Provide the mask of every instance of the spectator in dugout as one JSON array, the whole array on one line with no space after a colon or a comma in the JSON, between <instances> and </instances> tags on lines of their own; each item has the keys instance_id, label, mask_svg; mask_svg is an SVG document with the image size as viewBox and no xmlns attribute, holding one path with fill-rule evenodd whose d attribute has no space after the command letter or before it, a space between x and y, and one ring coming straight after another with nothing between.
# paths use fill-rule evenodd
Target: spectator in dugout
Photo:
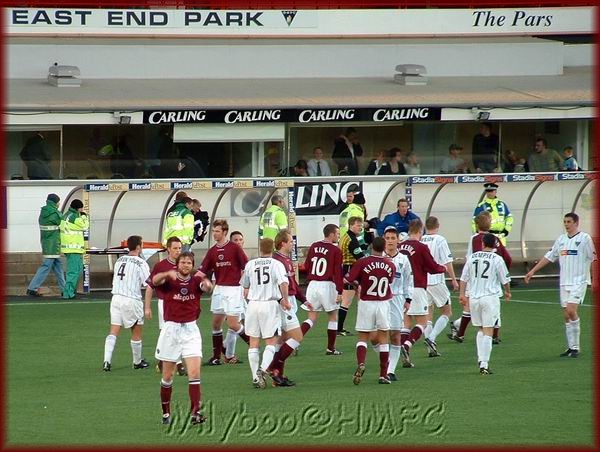
<instances>
[{"instance_id":1,"label":"spectator in dugout","mask_svg":"<svg viewBox=\"0 0 600 452\"><path fill-rule=\"evenodd\" d=\"M409 204L406 198L400 198L397 203L397 211L386 215L382 221L381 220L377 226L377 232L379 236L383 236L385 229L389 226L393 226L400 233L407 233L409 228L409 224L412 220L420 218L409 209Z\"/></svg>"}]
</instances>

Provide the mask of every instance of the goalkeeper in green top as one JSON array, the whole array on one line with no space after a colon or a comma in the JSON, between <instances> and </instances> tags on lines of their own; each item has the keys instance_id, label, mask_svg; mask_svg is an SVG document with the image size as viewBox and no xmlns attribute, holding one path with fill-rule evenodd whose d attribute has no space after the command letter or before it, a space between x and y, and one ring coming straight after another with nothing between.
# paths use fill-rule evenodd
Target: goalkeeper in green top
<instances>
[{"instance_id":1,"label":"goalkeeper in green top","mask_svg":"<svg viewBox=\"0 0 600 452\"><path fill-rule=\"evenodd\" d=\"M283 197L279 195L273 195L271 198L271 205L262 215L259 222L259 239L269 238L274 240L279 231L288 228L288 221L285 209L284 211L285 202Z\"/></svg>"}]
</instances>

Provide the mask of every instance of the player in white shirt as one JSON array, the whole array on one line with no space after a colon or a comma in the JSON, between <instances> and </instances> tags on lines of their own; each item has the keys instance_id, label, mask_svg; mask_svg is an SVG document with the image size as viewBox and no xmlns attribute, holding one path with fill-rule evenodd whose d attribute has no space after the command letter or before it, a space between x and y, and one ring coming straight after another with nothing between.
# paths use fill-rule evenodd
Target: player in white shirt
<instances>
[{"instance_id":1,"label":"player in white shirt","mask_svg":"<svg viewBox=\"0 0 600 452\"><path fill-rule=\"evenodd\" d=\"M498 255L493 252L497 237L490 233L486 233L483 238L483 251L474 252L467 260L462 272L460 284L460 302L464 305L469 302L470 307L472 324L479 328L476 338L477 350L480 374L487 375L492 373L489 369L489 361L492 349L492 338L494 326L500 314L500 296L504 286L504 296L507 303L510 299L510 276L504 260ZM468 283L469 289L469 295L464 294Z\"/></svg>"},{"instance_id":2,"label":"player in white shirt","mask_svg":"<svg viewBox=\"0 0 600 452\"><path fill-rule=\"evenodd\" d=\"M436 341L437 337L444 329L447 325L452 315L450 293L446 285L444 274L428 274L427 289L428 300L430 308L428 312L427 325L424 332L425 337L424 341L429 350L428 357L434 357L440 356L437 347ZM457 291L459 287L455 274L453 266L453 257L448 245L447 241L442 235L438 234L440 226L438 218L431 216L425 221L426 233L421 239L421 242L428 246L435 261L439 264L445 266L450 277L453 290ZM433 316L434 306L440 309L440 315L433 326Z\"/></svg>"},{"instance_id":3,"label":"player in white shirt","mask_svg":"<svg viewBox=\"0 0 600 452\"><path fill-rule=\"evenodd\" d=\"M272 257L273 239L261 239L259 247L260 257L250 260L245 266L240 282L244 290L244 298L248 300L245 322L246 333L249 337L248 357L254 386L261 389L266 387L267 370L273 359L276 349L277 337L280 333L281 327L281 311L290 311L291 307L288 298L288 279L284 265ZM259 349L261 336L266 344L259 368Z\"/></svg>"},{"instance_id":4,"label":"player in white shirt","mask_svg":"<svg viewBox=\"0 0 600 452\"><path fill-rule=\"evenodd\" d=\"M392 297L390 304L390 350L387 376L390 381L397 381L398 379L395 374L397 365L400 358L401 340L401 334L404 327L404 312L408 310L409 306L409 302L412 298L414 288L412 270L410 263L407 257L398 251L399 235L397 229L393 226L388 226L384 232L385 245L384 256L388 257L394 263L396 270L395 277L391 285Z\"/></svg>"},{"instance_id":5,"label":"player in white shirt","mask_svg":"<svg viewBox=\"0 0 600 452\"><path fill-rule=\"evenodd\" d=\"M130 328L132 336L130 341L133 357L133 369L146 369L149 365L142 357L142 328L144 321L144 304L142 300L141 288L147 286L147 280L150 274L150 270L146 261L140 257L143 245L142 236L130 236L127 240L128 254L119 258L115 263L112 287L112 297L110 305L110 331L105 340L103 371L111 371L112 356L118 335L121 327Z\"/></svg>"},{"instance_id":6,"label":"player in white shirt","mask_svg":"<svg viewBox=\"0 0 600 452\"><path fill-rule=\"evenodd\" d=\"M597 258L595 248L590 235L579 230L579 216L574 213L567 213L563 221L566 233L561 235L555 242L553 246L525 277L525 282L528 283L534 274L549 263L559 260L560 270L560 301L563 311L568 349L559 356L578 358L580 351L580 320L578 314L578 305L582 303L585 297L587 286L593 282L595 290L598 284ZM592 270L592 279L590 279L590 266Z\"/></svg>"}]
</instances>

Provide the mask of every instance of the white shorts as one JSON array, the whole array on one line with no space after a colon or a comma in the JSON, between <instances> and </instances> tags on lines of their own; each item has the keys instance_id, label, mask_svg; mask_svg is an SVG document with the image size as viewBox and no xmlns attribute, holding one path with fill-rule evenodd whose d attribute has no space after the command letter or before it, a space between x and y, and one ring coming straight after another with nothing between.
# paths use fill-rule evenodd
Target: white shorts
<instances>
[{"instance_id":1,"label":"white shorts","mask_svg":"<svg viewBox=\"0 0 600 452\"><path fill-rule=\"evenodd\" d=\"M119 295L113 295L110 304L110 321L111 325L118 325L127 328L133 327L136 323L140 325L144 325L144 305L142 301Z\"/></svg>"},{"instance_id":2,"label":"white shorts","mask_svg":"<svg viewBox=\"0 0 600 452\"><path fill-rule=\"evenodd\" d=\"M440 308L450 303L450 293L445 283L442 283L433 285L427 287L428 302L429 306L435 305L436 307Z\"/></svg>"},{"instance_id":3,"label":"white shorts","mask_svg":"<svg viewBox=\"0 0 600 452\"><path fill-rule=\"evenodd\" d=\"M414 287L413 297L407 312L407 315L419 316L428 314L428 298L427 291L422 288L418 288Z\"/></svg>"},{"instance_id":4,"label":"white shorts","mask_svg":"<svg viewBox=\"0 0 600 452\"><path fill-rule=\"evenodd\" d=\"M163 327L164 323L164 300L160 299L158 299L158 322L159 329L160 331Z\"/></svg>"},{"instance_id":5,"label":"white shorts","mask_svg":"<svg viewBox=\"0 0 600 452\"><path fill-rule=\"evenodd\" d=\"M239 318L240 321L245 319L245 314L247 307L247 302L244 298L243 293L244 293L244 289L241 285L240 288L240 298L242 302L242 307L243 311L240 313Z\"/></svg>"},{"instance_id":6,"label":"white shorts","mask_svg":"<svg viewBox=\"0 0 600 452\"><path fill-rule=\"evenodd\" d=\"M582 304L584 300L587 288L587 284L584 283L580 285L574 286L560 286L560 299L561 307L566 308L568 303L577 304Z\"/></svg>"},{"instance_id":7,"label":"white shorts","mask_svg":"<svg viewBox=\"0 0 600 452\"><path fill-rule=\"evenodd\" d=\"M311 303L313 307L313 311L322 311L331 312L339 309L339 305L336 303L337 293L335 283L330 281L310 281L307 287L306 294L307 301ZM302 309L309 310L303 304Z\"/></svg>"},{"instance_id":8,"label":"white shorts","mask_svg":"<svg viewBox=\"0 0 600 452\"><path fill-rule=\"evenodd\" d=\"M483 327L494 327L500 316L500 300L498 296L485 296L477 299L473 298L470 299L470 305L471 321L474 326Z\"/></svg>"},{"instance_id":9,"label":"white shorts","mask_svg":"<svg viewBox=\"0 0 600 452\"><path fill-rule=\"evenodd\" d=\"M211 300L211 305L210 309L213 314L222 314L239 317L245 311L245 303L243 299L243 293L239 286L221 286L217 285L214 289Z\"/></svg>"},{"instance_id":10,"label":"white shorts","mask_svg":"<svg viewBox=\"0 0 600 452\"><path fill-rule=\"evenodd\" d=\"M356 326L355 329L359 332L370 332L379 330L386 331L390 330L390 300L380 301L367 301L359 300L357 310Z\"/></svg>"},{"instance_id":11,"label":"white shorts","mask_svg":"<svg viewBox=\"0 0 600 452\"><path fill-rule=\"evenodd\" d=\"M280 335L281 325L281 309L279 304L276 300L262 301L257 301L253 300L248 303L248 307L246 312L245 325L245 331L248 336L262 338L264 339Z\"/></svg>"},{"instance_id":12,"label":"white shorts","mask_svg":"<svg viewBox=\"0 0 600 452\"><path fill-rule=\"evenodd\" d=\"M289 296L288 299L291 305L291 309L285 312L280 305L281 327L282 331L287 332L300 327L300 323L296 314L297 309L296 298L295 296Z\"/></svg>"},{"instance_id":13,"label":"white shorts","mask_svg":"<svg viewBox=\"0 0 600 452\"><path fill-rule=\"evenodd\" d=\"M179 323L170 321L166 321L161 330L156 347L155 358L162 361L176 362L181 358L198 357L202 357L202 340L200 332L196 322Z\"/></svg>"},{"instance_id":14,"label":"white shorts","mask_svg":"<svg viewBox=\"0 0 600 452\"><path fill-rule=\"evenodd\" d=\"M390 330L399 331L404 327L404 310L405 298L400 295L394 295L390 303L389 311L390 313Z\"/></svg>"}]
</instances>

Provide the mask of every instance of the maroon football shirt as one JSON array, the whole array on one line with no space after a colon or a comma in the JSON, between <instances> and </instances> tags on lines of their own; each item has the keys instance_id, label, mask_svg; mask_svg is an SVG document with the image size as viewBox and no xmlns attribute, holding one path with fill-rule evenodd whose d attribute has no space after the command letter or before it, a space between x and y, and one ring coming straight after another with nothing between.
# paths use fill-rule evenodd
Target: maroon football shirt
<instances>
[{"instance_id":1,"label":"maroon football shirt","mask_svg":"<svg viewBox=\"0 0 600 452\"><path fill-rule=\"evenodd\" d=\"M335 283L336 289L338 294L342 293L343 286L342 271L342 254L338 246L328 241L319 241L312 244L309 249L305 262L305 267L307 271L307 281L331 281Z\"/></svg>"},{"instance_id":2,"label":"maroon football shirt","mask_svg":"<svg viewBox=\"0 0 600 452\"><path fill-rule=\"evenodd\" d=\"M428 273L432 274L443 273L446 271L446 267L436 263L431 254L428 246L416 240L409 239L401 242L398 249L401 252L407 256L411 264L414 281L414 287L426 289L427 287L427 277Z\"/></svg>"},{"instance_id":3,"label":"maroon football shirt","mask_svg":"<svg viewBox=\"0 0 600 452\"><path fill-rule=\"evenodd\" d=\"M202 292L200 285L203 279L198 276L193 276L183 279L178 276L175 280L167 279L162 285L164 296L164 320L181 323L194 321L198 319L201 310L200 303Z\"/></svg>"},{"instance_id":4,"label":"maroon football shirt","mask_svg":"<svg viewBox=\"0 0 600 452\"><path fill-rule=\"evenodd\" d=\"M296 280L294 268L293 263L290 257L278 252L273 253L273 258L277 260L283 264L286 270L289 282L288 294L291 296L296 296L298 300L304 303L306 299Z\"/></svg>"},{"instance_id":5,"label":"maroon football shirt","mask_svg":"<svg viewBox=\"0 0 600 452\"><path fill-rule=\"evenodd\" d=\"M157 298L163 300L165 296L164 293L163 285L155 287L152 283L152 279L159 273L166 272L177 269L176 263L171 261L167 258L160 261L154 266L150 275L146 282L147 282L148 286L152 288L156 293Z\"/></svg>"},{"instance_id":6,"label":"maroon football shirt","mask_svg":"<svg viewBox=\"0 0 600 452\"><path fill-rule=\"evenodd\" d=\"M381 256L368 256L359 259L352 267L347 280L351 283L358 283L360 286L360 300L369 301L382 301L391 300L392 297L391 286L396 270L395 266L391 260Z\"/></svg>"},{"instance_id":7,"label":"maroon football shirt","mask_svg":"<svg viewBox=\"0 0 600 452\"><path fill-rule=\"evenodd\" d=\"M216 281L216 285L225 286L239 286L242 272L248 260L246 255L240 246L228 240L225 244L221 245L216 244L209 249L199 269L205 275L209 275L214 272Z\"/></svg>"},{"instance_id":8,"label":"maroon football shirt","mask_svg":"<svg viewBox=\"0 0 600 452\"><path fill-rule=\"evenodd\" d=\"M497 237L496 239L495 250L494 252L502 257L509 270L512 263L512 258L510 254L506 248ZM480 251L483 251L483 236L487 233L480 232L473 236L471 244L473 253Z\"/></svg>"}]
</instances>

